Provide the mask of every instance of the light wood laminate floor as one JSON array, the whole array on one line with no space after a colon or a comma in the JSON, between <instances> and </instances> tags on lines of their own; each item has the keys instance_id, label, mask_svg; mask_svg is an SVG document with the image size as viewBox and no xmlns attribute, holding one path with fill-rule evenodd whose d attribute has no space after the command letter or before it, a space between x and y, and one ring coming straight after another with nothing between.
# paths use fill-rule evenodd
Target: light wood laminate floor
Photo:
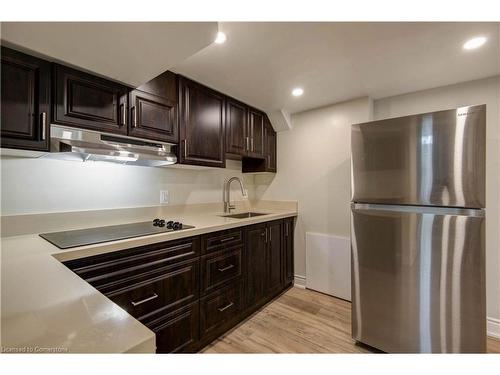
<instances>
[{"instance_id":1,"label":"light wood laminate floor","mask_svg":"<svg viewBox=\"0 0 500 375\"><path fill-rule=\"evenodd\" d=\"M202 352L207 353L370 353L370 349L355 344L351 337L351 304L346 301L313 291L293 287L240 324L205 348ZM500 341L488 338L488 351L492 353L500 353Z\"/></svg>"}]
</instances>

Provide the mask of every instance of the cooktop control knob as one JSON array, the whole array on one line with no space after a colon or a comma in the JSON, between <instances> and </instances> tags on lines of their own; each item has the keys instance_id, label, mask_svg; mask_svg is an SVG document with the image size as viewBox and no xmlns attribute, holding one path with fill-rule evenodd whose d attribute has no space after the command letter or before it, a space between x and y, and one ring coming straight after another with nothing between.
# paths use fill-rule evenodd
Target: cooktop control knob
<instances>
[{"instance_id":1,"label":"cooktop control knob","mask_svg":"<svg viewBox=\"0 0 500 375\"><path fill-rule=\"evenodd\" d=\"M166 224L166 225L168 229L172 229L173 228L173 224L174 222L172 221L168 221Z\"/></svg>"},{"instance_id":2,"label":"cooktop control knob","mask_svg":"<svg viewBox=\"0 0 500 375\"><path fill-rule=\"evenodd\" d=\"M175 221L172 225L172 229L175 230L183 229L182 228L182 223L176 222Z\"/></svg>"},{"instance_id":3,"label":"cooktop control knob","mask_svg":"<svg viewBox=\"0 0 500 375\"><path fill-rule=\"evenodd\" d=\"M159 220L157 225L160 227L164 227L165 225L165 220Z\"/></svg>"},{"instance_id":4,"label":"cooktop control knob","mask_svg":"<svg viewBox=\"0 0 500 375\"><path fill-rule=\"evenodd\" d=\"M153 225L155 226L159 226L158 225L160 221L160 220L159 218L155 218L153 221Z\"/></svg>"}]
</instances>

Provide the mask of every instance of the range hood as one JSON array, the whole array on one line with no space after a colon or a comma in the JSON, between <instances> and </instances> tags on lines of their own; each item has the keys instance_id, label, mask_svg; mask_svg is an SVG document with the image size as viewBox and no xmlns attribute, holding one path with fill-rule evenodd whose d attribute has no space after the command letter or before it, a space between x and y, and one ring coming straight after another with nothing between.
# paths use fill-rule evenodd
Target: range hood
<instances>
[{"instance_id":1,"label":"range hood","mask_svg":"<svg viewBox=\"0 0 500 375\"><path fill-rule=\"evenodd\" d=\"M177 160L176 156L172 151L173 144L156 141L145 140L133 137L121 136L93 131L60 126L51 124L50 153L43 155L44 158L79 161L103 161L129 165L156 167L165 166L175 164Z\"/></svg>"}]
</instances>

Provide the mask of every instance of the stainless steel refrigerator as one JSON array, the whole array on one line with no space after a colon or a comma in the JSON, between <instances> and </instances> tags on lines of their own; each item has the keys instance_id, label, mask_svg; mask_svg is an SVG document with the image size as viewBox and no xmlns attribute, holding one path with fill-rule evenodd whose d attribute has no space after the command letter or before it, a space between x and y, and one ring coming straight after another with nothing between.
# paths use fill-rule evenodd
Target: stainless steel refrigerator
<instances>
[{"instance_id":1,"label":"stainless steel refrigerator","mask_svg":"<svg viewBox=\"0 0 500 375\"><path fill-rule=\"evenodd\" d=\"M478 105L449 110L377 121L353 125L351 133L352 159L351 239L352 297L352 336L356 340L389 353L445 353L486 352L485 257L485 162L486 105Z\"/></svg>"}]
</instances>

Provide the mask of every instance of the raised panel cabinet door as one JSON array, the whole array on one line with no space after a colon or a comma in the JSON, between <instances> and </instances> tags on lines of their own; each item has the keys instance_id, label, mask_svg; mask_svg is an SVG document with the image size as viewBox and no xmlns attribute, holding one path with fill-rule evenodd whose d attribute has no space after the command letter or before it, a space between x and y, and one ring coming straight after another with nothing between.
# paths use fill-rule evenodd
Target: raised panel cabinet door
<instances>
[{"instance_id":1,"label":"raised panel cabinet door","mask_svg":"<svg viewBox=\"0 0 500 375\"><path fill-rule=\"evenodd\" d=\"M283 246L284 254L283 258L284 280L284 284L288 285L292 283L294 279L294 225L295 221L294 218L288 218L283 221L284 228L283 229Z\"/></svg>"},{"instance_id":2,"label":"raised panel cabinet door","mask_svg":"<svg viewBox=\"0 0 500 375\"><path fill-rule=\"evenodd\" d=\"M157 353L191 353L197 350L199 335L199 302L183 307L168 314L163 318L151 323L146 324L156 335L156 339Z\"/></svg>"},{"instance_id":3,"label":"raised panel cabinet door","mask_svg":"<svg viewBox=\"0 0 500 375\"><path fill-rule=\"evenodd\" d=\"M130 94L130 112L129 135L142 138L165 141L165 142L178 143L178 125L176 115L176 103L166 98L138 90L133 90Z\"/></svg>"},{"instance_id":4,"label":"raised panel cabinet door","mask_svg":"<svg viewBox=\"0 0 500 375\"><path fill-rule=\"evenodd\" d=\"M277 168L276 156L277 146L277 138L276 133L269 122L266 122L266 131L265 144L266 148L265 152L266 156L266 171L271 172L276 172Z\"/></svg>"},{"instance_id":5,"label":"raised panel cabinet door","mask_svg":"<svg viewBox=\"0 0 500 375\"><path fill-rule=\"evenodd\" d=\"M268 233L267 242L268 240L267 257L267 294L274 294L281 290L283 282L283 270L282 233L282 221L276 221L274 222L268 223L267 229Z\"/></svg>"},{"instance_id":6,"label":"raised panel cabinet door","mask_svg":"<svg viewBox=\"0 0 500 375\"><path fill-rule=\"evenodd\" d=\"M127 134L127 119L128 97L129 88L117 83L60 65L55 65L55 98L53 118L54 122L58 124L66 125L119 134Z\"/></svg>"},{"instance_id":7,"label":"raised panel cabinet door","mask_svg":"<svg viewBox=\"0 0 500 375\"><path fill-rule=\"evenodd\" d=\"M3 47L1 51L1 147L10 148L49 151L50 111L51 66L49 62Z\"/></svg>"},{"instance_id":8,"label":"raised panel cabinet door","mask_svg":"<svg viewBox=\"0 0 500 375\"><path fill-rule=\"evenodd\" d=\"M250 108L248 118L249 123L248 128L249 128L250 144L249 156L260 157L265 158L264 135L265 130L264 125L264 114L261 112Z\"/></svg>"},{"instance_id":9,"label":"raised panel cabinet door","mask_svg":"<svg viewBox=\"0 0 500 375\"><path fill-rule=\"evenodd\" d=\"M250 145L247 122L248 118L247 113L247 106L230 98L226 98L226 153L231 154L231 156L235 156L240 157L245 155L249 149Z\"/></svg>"},{"instance_id":10,"label":"raised panel cabinet door","mask_svg":"<svg viewBox=\"0 0 500 375\"><path fill-rule=\"evenodd\" d=\"M225 99L223 95L215 91L184 78L185 77L179 77L181 114L180 123L180 145L179 160L181 164L197 165L219 167L225 168L225 140L224 125L225 113L224 109Z\"/></svg>"},{"instance_id":11,"label":"raised panel cabinet door","mask_svg":"<svg viewBox=\"0 0 500 375\"><path fill-rule=\"evenodd\" d=\"M246 273L247 275L246 290L247 306L250 307L259 303L265 298L266 288L266 276L267 272L266 259L267 259L266 224L259 224L246 228L246 245L247 267Z\"/></svg>"}]
</instances>

